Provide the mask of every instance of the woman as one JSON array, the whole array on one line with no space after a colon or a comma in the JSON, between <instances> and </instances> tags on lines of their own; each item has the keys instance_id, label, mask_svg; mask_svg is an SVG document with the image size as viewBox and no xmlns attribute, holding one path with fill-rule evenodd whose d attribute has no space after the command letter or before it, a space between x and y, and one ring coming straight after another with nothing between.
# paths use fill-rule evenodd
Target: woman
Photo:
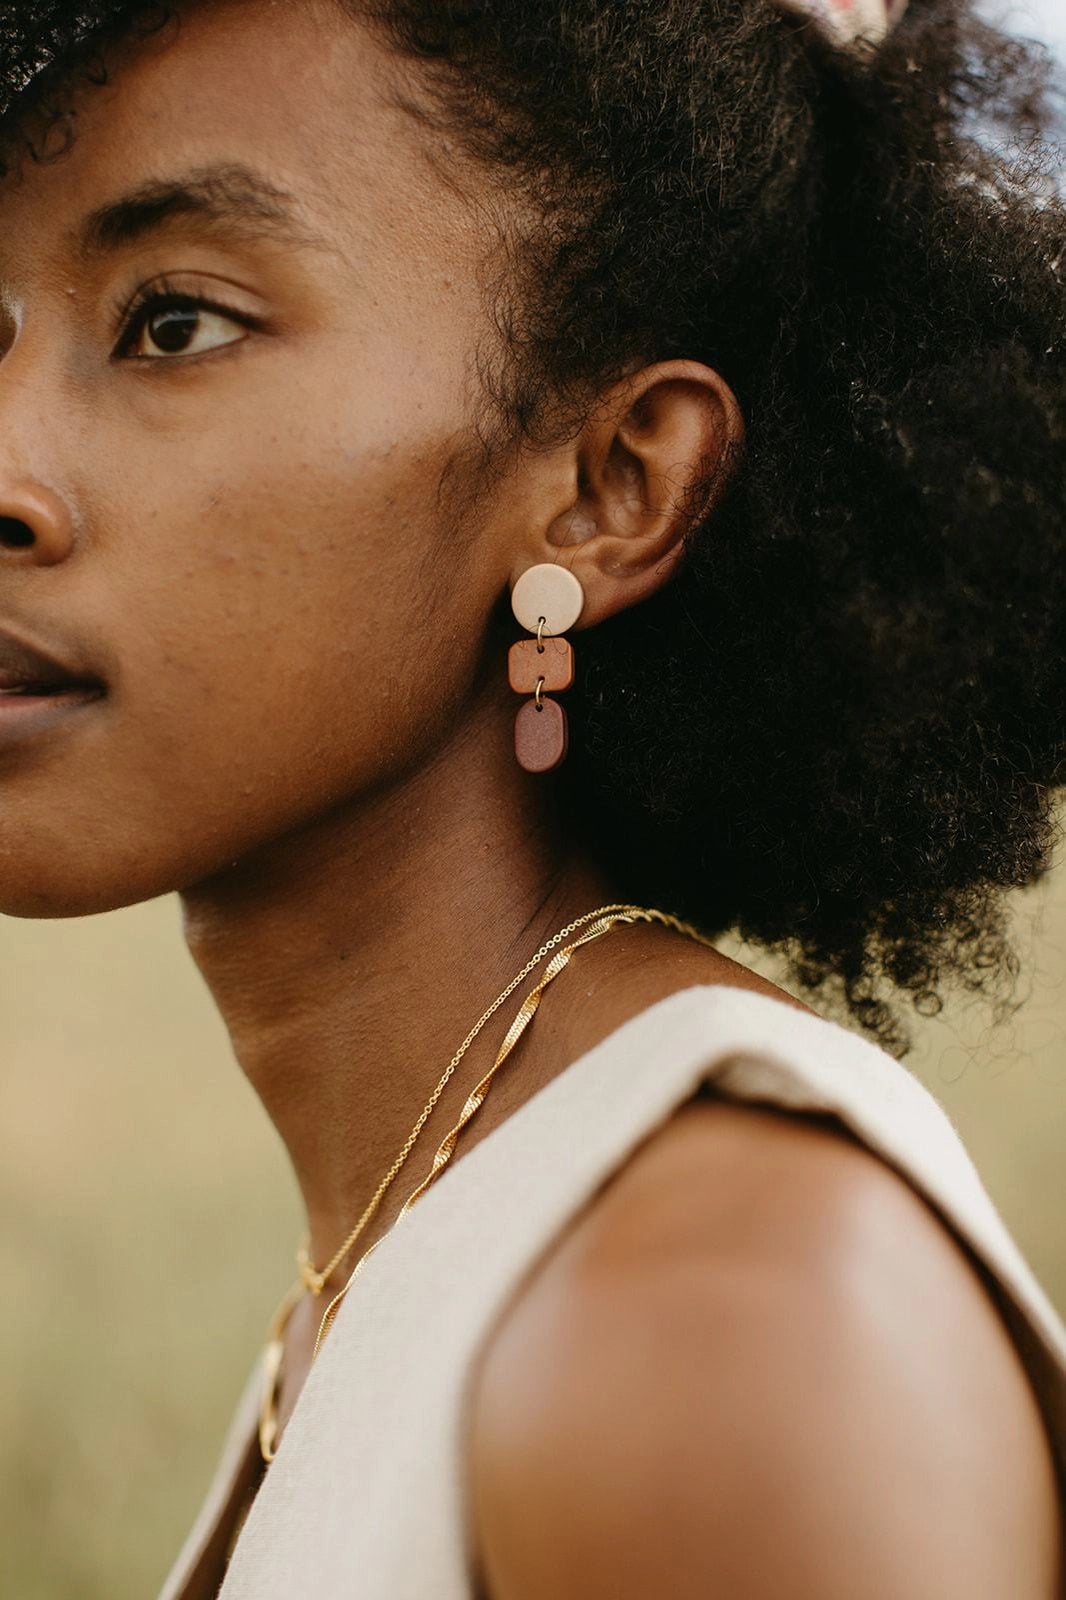
<instances>
[{"instance_id":1,"label":"woman","mask_svg":"<svg viewBox=\"0 0 1066 1600\"><path fill-rule=\"evenodd\" d=\"M170 6L33 4L2 8L5 153L0 458L0 911L27 917L81 916L178 890L189 947L293 1162L308 1213L298 1275L239 1405L219 1473L164 1594L274 1597L839 1596L1051 1600L1062 1582L1066 1332L1017 1250L945 1116L899 1062L909 1042L893 992L927 1010L952 978L1008 1007L1014 966L999 897L1047 869L1065 748L1063 212L1038 135L1049 117L1042 59L977 22L965 0L782 9L763 0L433 4L230 0ZM852 1027L829 1019L717 952L710 940L729 927L789 952L798 984L850 1006ZM997 125L1028 151L995 155Z\"/></svg>"}]
</instances>

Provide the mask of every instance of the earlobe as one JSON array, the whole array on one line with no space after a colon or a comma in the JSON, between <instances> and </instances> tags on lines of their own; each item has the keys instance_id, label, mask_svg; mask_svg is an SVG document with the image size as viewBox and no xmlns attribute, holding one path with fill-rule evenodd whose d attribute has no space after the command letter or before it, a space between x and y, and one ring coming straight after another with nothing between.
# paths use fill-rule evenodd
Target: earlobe
<instances>
[{"instance_id":1,"label":"earlobe","mask_svg":"<svg viewBox=\"0 0 1066 1600\"><path fill-rule=\"evenodd\" d=\"M667 582L685 553L685 533L710 510L731 475L743 444L744 421L732 389L716 371L696 362L677 360L651 365L617 384L607 395L578 440L578 497L548 530L548 542L569 552L568 563L580 578L587 597L580 626L590 626L648 597Z\"/></svg>"}]
</instances>

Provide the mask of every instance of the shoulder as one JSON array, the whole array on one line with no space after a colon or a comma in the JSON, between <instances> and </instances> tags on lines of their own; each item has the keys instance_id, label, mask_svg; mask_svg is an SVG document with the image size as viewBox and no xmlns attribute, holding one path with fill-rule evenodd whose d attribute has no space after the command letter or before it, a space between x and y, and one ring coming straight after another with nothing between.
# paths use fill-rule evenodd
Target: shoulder
<instances>
[{"instance_id":1,"label":"shoulder","mask_svg":"<svg viewBox=\"0 0 1066 1600\"><path fill-rule=\"evenodd\" d=\"M1054 1469L1038 1407L1016 1349L967 1251L912 1186L830 1119L714 1099L691 1102L641 1147L558 1243L511 1304L486 1345L472 1393L471 1467L476 1534L491 1600L526 1600L722 1593L816 1599L935 1592L941 1600L1057 1600L1060 1528Z\"/></svg>"}]
</instances>

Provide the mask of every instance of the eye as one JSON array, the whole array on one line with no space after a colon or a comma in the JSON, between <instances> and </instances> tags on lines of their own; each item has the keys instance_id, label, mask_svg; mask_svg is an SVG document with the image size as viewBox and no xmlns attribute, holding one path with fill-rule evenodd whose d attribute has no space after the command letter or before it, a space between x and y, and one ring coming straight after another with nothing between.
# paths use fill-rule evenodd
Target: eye
<instances>
[{"instance_id":1,"label":"eye","mask_svg":"<svg viewBox=\"0 0 1066 1600\"><path fill-rule=\"evenodd\" d=\"M159 289L147 294L132 306L127 314L114 354L117 358L151 361L202 354L243 340L252 322L247 317L196 295ZM246 330L235 337L226 336L235 326Z\"/></svg>"}]
</instances>

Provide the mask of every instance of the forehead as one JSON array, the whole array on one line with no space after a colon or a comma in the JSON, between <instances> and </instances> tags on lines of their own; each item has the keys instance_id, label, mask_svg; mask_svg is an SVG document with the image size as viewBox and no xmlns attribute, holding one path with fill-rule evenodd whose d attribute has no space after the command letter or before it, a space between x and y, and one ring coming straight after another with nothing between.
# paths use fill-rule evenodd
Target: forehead
<instances>
[{"instance_id":1,"label":"forehead","mask_svg":"<svg viewBox=\"0 0 1066 1600\"><path fill-rule=\"evenodd\" d=\"M23 162L18 172L0 183L3 255L54 253L73 242L78 222L116 197L176 174L226 165L260 174L266 184L292 197L293 221L342 252L364 250L369 234L386 235L415 257L444 260L478 252L474 209L463 205L456 185L442 181L421 122L402 106L398 90L405 68L366 28L344 13L336 0L218 0L184 8L160 34L124 42L108 57L109 79L105 85L76 84L65 99L75 112L76 135L69 152L54 162Z\"/></svg>"}]
</instances>

